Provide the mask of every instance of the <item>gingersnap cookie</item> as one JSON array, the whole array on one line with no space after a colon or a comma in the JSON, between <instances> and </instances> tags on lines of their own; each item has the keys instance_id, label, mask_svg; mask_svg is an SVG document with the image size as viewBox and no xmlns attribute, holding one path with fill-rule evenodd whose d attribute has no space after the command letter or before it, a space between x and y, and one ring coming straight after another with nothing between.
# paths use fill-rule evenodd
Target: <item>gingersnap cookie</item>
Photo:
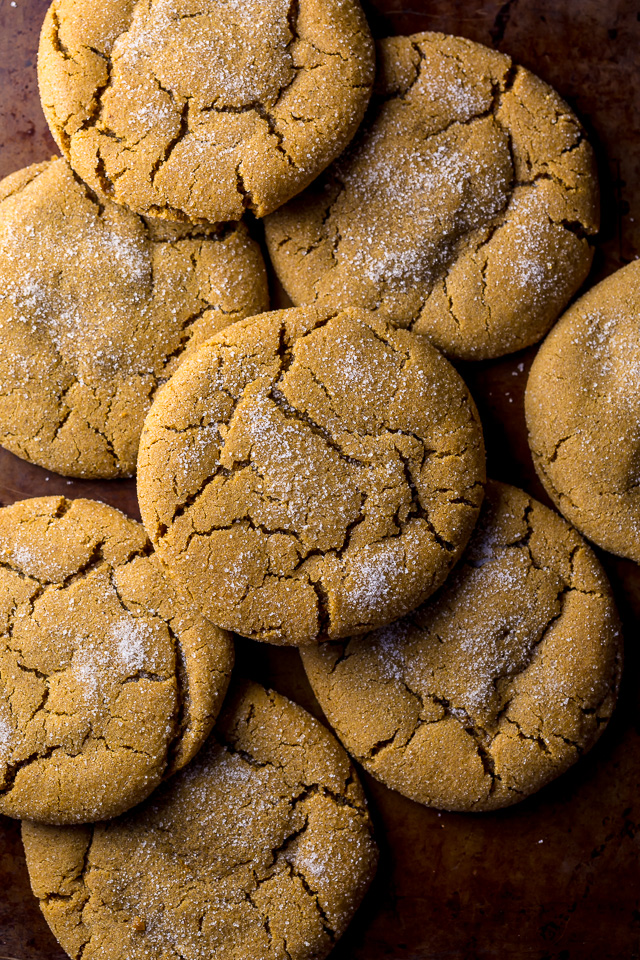
<instances>
[{"instance_id":1,"label":"gingersnap cookie","mask_svg":"<svg viewBox=\"0 0 640 960\"><path fill-rule=\"evenodd\" d=\"M0 443L22 458L68 476L110 478L134 473L140 429L154 393L192 349L230 323L268 308L267 276L260 251L242 223L228 227L185 227L141 218L108 201L101 201L76 178L64 160L57 159L21 170L0 182Z\"/></svg>"},{"instance_id":2,"label":"gingersnap cookie","mask_svg":"<svg viewBox=\"0 0 640 960\"><path fill-rule=\"evenodd\" d=\"M226 691L233 660L232 638L199 615L181 591L166 576L141 526L107 505L91 501L50 497L23 501L0 510L0 614L2 618L0 662L0 813L55 824L86 822L116 816L148 796L161 780L191 761L210 732Z\"/></svg>"},{"instance_id":3,"label":"gingersnap cookie","mask_svg":"<svg viewBox=\"0 0 640 960\"><path fill-rule=\"evenodd\" d=\"M517 488L488 481L480 519L463 560L437 596L404 619L370 635L302 650L304 668L323 710L349 752L376 778L416 801L450 811L487 811L515 804L562 773L595 743L609 719L616 701L622 662L622 644L615 607L604 571L583 539L561 518Z\"/></svg>"},{"instance_id":4,"label":"gingersnap cookie","mask_svg":"<svg viewBox=\"0 0 640 960\"><path fill-rule=\"evenodd\" d=\"M568 105L546 84L502 54L465 39L433 33L387 39L380 43L378 75L369 117L348 153L306 192L269 218L265 227L269 251L280 280L295 304L325 301L337 306L356 305L378 311L384 318L428 336L445 354L466 359L485 359L514 351L540 340L586 277L593 257L589 240L599 227L599 201L594 156L580 124Z\"/></svg>"},{"instance_id":5,"label":"gingersnap cookie","mask_svg":"<svg viewBox=\"0 0 640 960\"><path fill-rule=\"evenodd\" d=\"M534 466L551 499L572 524L603 549L640 563L640 396L638 391L640 363L640 334L637 323L640 310L640 262L634 261L588 291L567 311L539 349L529 375L524 403Z\"/></svg>"},{"instance_id":6,"label":"gingersnap cookie","mask_svg":"<svg viewBox=\"0 0 640 960\"><path fill-rule=\"evenodd\" d=\"M187 960L251 958L269 960L323 960L352 917L375 871L377 856L364 796L351 763L333 736L306 711L285 698L252 682L237 686L213 734L194 762L137 809L111 822L79 827L51 827L24 822L23 837L32 887L51 930L72 959L155 960L178 956Z\"/></svg>"},{"instance_id":7,"label":"gingersnap cookie","mask_svg":"<svg viewBox=\"0 0 640 960\"><path fill-rule=\"evenodd\" d=\"M374 71L374 51L367 24L357 0L204 0L195 7L173 0L54 0L43 23L38 60L39 83L44 113L56 141L78 175L94 189L142 214L176 220L237 221L248 208L261 218L308 185L347 145L360 123L370 96Z\"/></svg>"},{"instance_id":8,"label":"gingersnap cookie","mask_svg":"<svg viewBox=\"0 0 640 960\"><path fill-rule=\"evenodd\" d=\"M423 338L398 330L368 311L307 307L273 312L243 321L213 337L179 368L152 406L143 430L138 465L138 494L143 522L163 562L209 620L253 639L296 645L363 632L390 621L414 608L441 584L466 544L479 512L485 476L484 447L477 412L467 388L450 363Z\"/></svg>"}]
</instances>

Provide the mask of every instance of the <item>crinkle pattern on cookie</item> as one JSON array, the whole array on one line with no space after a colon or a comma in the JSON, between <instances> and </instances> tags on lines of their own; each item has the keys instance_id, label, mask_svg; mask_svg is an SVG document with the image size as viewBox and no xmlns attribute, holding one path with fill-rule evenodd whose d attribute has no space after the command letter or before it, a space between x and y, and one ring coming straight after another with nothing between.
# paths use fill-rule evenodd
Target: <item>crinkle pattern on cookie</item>
<instances>
[{"instance_id":1,"label":"crinkle pattern on cookie","mask_svg":"<svg viewBox=\"0 0 640 960\"><path fill-rule=\"evenodd\" d=\"M223 327L268 307L267 277L260 251L242 223L228 228L174 226L143 219L110 202L100 200L76 178L64 160L58 159L21 170L0 182L0 443L18 456L68 476L112 478L134 473L140 429L156 388L170 376L185 355Z\"/></svg>"},{"instance_id":2,"label":"crinkle pattern on cookie","mask_svg":"<svg viewBox=\"0 0 640 960\"><path fill-rule=\"evenodd\" d=\"M141 526L105 504L52 497L23 501L0 511L0 813L55 824L87 822L118 815L148 796L161 780L191 760L210 732L222 702L234 657L231 637L202 618L163 571Z\"/></svg>"},{"instance_id":3,"label":"crinkle pattern on cookie","mask_svg":"<svg viewBox=\"0 0 640 960\"><path fill-rule=\"evenodd\" d=\"M372 774L392 788L420 802L447 810L476 811L497 809L520 801L563 772L594 744L610 717L616 701L622 662L622 644L615 607L606 576L589 547L560 517L521 491L489 481L478 526L463 560L438 596L406 618L369 636L302 650L304 666L320 705L349 752Z\"/></svg>"},{"instance_id":4,"label":"crinkle pattern on cookie","mask_svg":"<svg viewBox=\"0 0 640 960\"><path fill-rule=\"evenodd\" d=\"M138 467L138 492L144 524L164 563L210 620L245 636L276 643L300 644L357 633L387 623L414 608L441 584L469 538L481 504L485 471L482 433L473 401L456 371L425 339L392 327L373 314L357 310L334 311L310 307L275 312L240 322L210 340L180 368L156 400L144 425Z\"/></svg>"},{"instance_id":5,"label":"crinkle pattern on cookie","mask_svg":"<svg viewBox=\"0 0 640 960\"><path fill-rule=\"evenodd\" d=\"M529 441L536 470L552 500L569 521L602 548L640 563L640 311L640 263L636 260L588 291L568 310L540 348L528 378L525 402Z\"/></svg>"},{"instance_id":6,"label":"crinkle pattern on cookie","mask_svg":"<svg viewBox=\"0 0 640 960\"><path fill-rule=\"evenodd\" d=\"M299 706L253 683L237 688L211 738L194 763L138 809L114 821L89 827L56 828L23 823L23 837L32 887L51 929L73 960L163 960L180 956L183 960L258 960L323 960L346 927L373 876L377 855L363 793L347 757L332 735Z\"/></svg>"},{"instance_id":7,"label":"crinkle pattern on cookie","mask_svg":"<svg viewBox=\"0 0 640 960\"><path fill-rule=\"evenodd\" d=\"M313 186L267 220L267 240L271 256L283 286L296 304L325 301L337 306L356 305L379 311L385 318L427 336L448 355L479 360L512 352L541 339L587 275L593 253L587 238L598 230L598 191L593 153L573 112L550 87L503 55L464 39L427 33L381 41L378 78L369 117L351 149Z\"/></svg>"},{"instance_id":8,"label":"crinkle pattern on cookie","mask_svg":"<svg viewBox=\"0 0 640 960\"><path fill-rule=\"evenodd\" d=\"M92 188L142 214L163 218L218 221L239 220L246 208L263 217L308 185L347 146L363 116L373 83L374 51L365 18L356 0L54 0L43 25L38 61L40 90L44 111L53 135L74 169Z\"/></svg>"}]
</instances>

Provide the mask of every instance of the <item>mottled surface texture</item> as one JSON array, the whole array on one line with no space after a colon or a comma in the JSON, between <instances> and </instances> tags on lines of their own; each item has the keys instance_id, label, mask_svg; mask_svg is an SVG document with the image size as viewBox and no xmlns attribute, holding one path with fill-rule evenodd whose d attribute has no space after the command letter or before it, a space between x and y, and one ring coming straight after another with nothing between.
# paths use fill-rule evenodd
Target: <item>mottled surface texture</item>
<instances>
[{"instance_id":1,"label":"mottled surface texture","mask_svg":"<svg viewBox=\"0 0 640 960\"><path fill-rule=\"evenodd\" d=\"M211 621L253 639L296 645L361 633L387 623L413 609L442 583L468 540L479 512L485 477L484 446L475 408L465 385L450 363L424 339L394 328L369 311L306 307L269 313L240 322L210 340L183 365L159 395L144 424L138 466L138 491L143 521L163 562Z\"/></svg>"},{"instance_id":2,"label":"mottled surface texture","mask_svg":"<svg viewBox=\"0 0 640 960\"><path fill-rule=\"evenodd\" d=\"M211 730L227 687L233 661L232 637L202 618L164 573L142 527L109 506L92 501L48 497L22 501L0 510L0 813L57 824L88 822L120 814L149 795L163 778L186 764L197 752Z\"/></svg>"},{"instance_id":3,"label":"mottled surface texture","mask_svg":"<svg viewBox=\"0 0 640 960\"><path fill-rule=\"evenodd\" d=\"M331 960L638 960L640 956L640 893L638 886L640 727L640 664L636 639L640 625L640 575L635 564L600 553L615 592L629 642L618 707L600 743L568 772L534 796L507 810L479 815L439 813L404 798L363 774L381 849L381 867L369 894ZM597 241L592 278L601 279L640 252L640 84L634 81L639 69L640 25L637 0L376 0L365 8L376 37L432 30L454 33L499 49L553 86L583 120L598 157L603 198L603 229ZM56 151L37 98L35 63L39 30L48 6L46 0L0 0L0 129L0 175L5 176ZM534 349L501 360L470 365L464 371L482 415L491 475L548 502L530 460L523 411L524 386ZM21 960L64 960L65 955L49 931L29 887L17 823L4 818L0 835L0 953ZM69 482L0 450L0 496L4 502L49 493L103 498L137 517L133 481ZM295 650L248 642L238 644L237 659L245 672L318 712Z\"/></svg>"},{"instance_id":4,"label":"mottled surface texture","mask_svg":"<svg viewBox=\"0 0 640 960\"><path fill-rule=\"evenodd\" d=\"M640 327L640 264L637 260L593 288L565 313L540 349L531 370L526 393L526 416L535 467L550 497L567 518L588 537L605 549L640 563Z\"/></svg>"},{"instance_id":5,"label":"mottled surface texture","mask_svg":"<svg viewBox=\"0 0 640 960\"><path fill-rule=\"evenodd\" d=\"M196 761L146 803L125 817L86 828L54 828L25 823L23 833L32 885L50 925L71 957L84 960L233 960L239 958L273 960L323 960L344 931L375 873L377 854L363 791L347 756L333 736L302 708L256 684L245 684L232 692L214 733Z\"/></svg>"},{"instance_id":6,"label":"mottled surface texture","mask_svg":"<svg viewBox=\"0 0 640 960\"><path fill-rule=\"evenodd\" d=\"M243 223L218 228L174 225L138 216L107 200L103 201L74 176L66 161L59 159L21 170L0 181L0 443L17 455L68 476L113 478L134 473L142 421L159 386L168 379L185 355L224 326L268 308L267 278L260 250ZM17 403L23 410L22 418L14 417Z\"/></svg>"},{"instance_id":7,"label":"mottled surface texture","mask_svg":"<svg viewBox=\"0 0 640 960\"><path fill-rule=\"evenodd\" d=\"M495 810L523 800L576 762L599 738L615 707L622 666L622 646L617 614L604 572L584 540L555 513L517 489L493 482L488 483L481 515L463 559L436 598L390 626L363 637L301 650L304 666L320 705L349 752L380 780L413 799L443 809L465 811Z\"/></svg>"},{"instance_id":8,"label":"mottled surface texture","mask_svg":"<svg viewBox=\"0 0 640 960\"><path fill-rule=\"evenodd\" d=\"M373 51L366 21L356 0L103 0L99 3L54 0L43 25L38 64L42 103L54 137L76 171L89 185L142 214L173 219L237 220L247 207L263 217L308 184L348 144L366 109L373 76Z\"/></svg>"},{"instance_id":9,"label":"mottled surface texture","mask_svg":"<svg viewBox=\"0 0 640 960\"><path fill-rule=\"evenodd\" d=\"M548 85L501 54L463 39L427 33L386 40L379 46L377 83L368 117L354 143L321 179L266 220L267 245L279 278L296 305L323 301L333 305L357 304L428 337L448 355L483 360L518 350L539 340L589 272L593 251L589 241L600 225L594 154L574 113Z\"/></svg>"}]
</instances>

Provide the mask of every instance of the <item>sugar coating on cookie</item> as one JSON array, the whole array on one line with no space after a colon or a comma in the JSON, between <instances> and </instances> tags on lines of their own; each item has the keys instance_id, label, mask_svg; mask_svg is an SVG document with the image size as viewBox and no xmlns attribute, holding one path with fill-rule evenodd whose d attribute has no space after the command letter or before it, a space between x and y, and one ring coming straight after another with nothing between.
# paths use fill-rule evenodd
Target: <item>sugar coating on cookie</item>
<instances>
[{"instance_id":1,"label":"sugar coating on cookie","mask_svg":"<svg viewBox=\"0 0 640 960\"><path fill-rule=\"evenodd\" d=\"M0 511L0 814L58 824L87 822L117 815L147 797L160 781L186 764L195 755L212 728L226 690L233 660L232 637L205 620L165 575L142 527L111 507L92 501L52 497L23 501Z\"/></svg>"},{"instance_id":2,"label":"sugar coating on cookie","mask_svg":"<svg viewBox=\"0 0 640 960\"><path fill-rule=\"evenodd\" d=\"M471 396L455 369L425 339L392 327L374 314L359 310L334 311L312 307L278 311L243 321L215 336L182 365L155 401L143 429L138 467L138 494L144 524L162 560L208 618L222 626L254 639L294 645L361 632L389 622L415 607L441 584L468 540L480 509L485 472L482 432Z\"/></svg>"},{"instance_id":3,"label":"sugar coating on cookie","mask_svg":"<svg viewBox=\"0 0 640 960\"><path fill-rule=\"evenodd\" d=\"M71 957L86 960L160 960L171 956L192 960L259 958L263 960L323 960L345 929L375 872L377 854L363 792L348 757L332 735L307 712L283 697L254 683L236 687L212 736L195 761L142 806L117 820L88 827L55 828L24 822L23 835L32 888L54 934Z\"/></svg>"},{"instance_id":4,"label":"sugar coating on cookie","mask_svg":"<svg viewBox=\"0 0 640 960\"><path fill-rule=\"evenodd\" d=\"M357 0L100 0L54 0L43 23L38 62L40 92L45 114L54 137L76 172L94 189L142 214L163 218L218 221L238 220L247 208L262 217L308 185L348 144L363 116L370 96L374 71L374 52L366 20Z\"/></svg>"},{"instance_id":5,"label":"sugar coating on cookie","mask_svg":"<svg viewBox=\"0 0 640 960\"><path fill-rule=\"evenodd\" d=\"M525 407L530 446L536 471L557 508L584 534L606 550L640 563L640 333L637 321L640 314L640 262L634 261L588 291L566 312L540 348L530 372L526 390Z\"/></svg>"},{"instance_id":6,"label":"sugar coating on cookie","mask_svg":"<svg viewBox=\"0 0 640 960\"><path fill-rule=\"evenodd\" d=\"M480 519L465 556L439 594L408 617L367 636L302 650L304 668L323 710L349 752L375 777L414 800L443 809L463 811L492 810L518 802L563 772L594 744L610 717L616 701L622 663L622 646L616 610L604 571L585 542L563 519L518 489L488 481Z\"/></svg>"},{"instance_id":7,"label":"sugar coating on cookie","mask_svg":"<svg viewBox=\"0 0 640 960\"><path fill-rule=\"evenodd\" d=\"M276 271L295 304L327 301L337 306L356 305L376 310L392 322L426 335L449 356L479 360L512 352L541 339L586 276L593 256L588 239L599 226L598 191L594 158L581 125L568 106L550 87L504 55L468 40L434 33L386 39L379 46L378 78L368 119L350 149L313 186L266 220L267 243Z\"/></svg>"},{"instance_id":8,"label":"sugar coating on cookie","mask_svg":"<svg viewBox=\"0 0 640 960\"><path fill-rule=\"evenodd\" d=\"M68 476L110 478L134 473L140 429L154 393L192 349L225 326L269 307L266 272L258 245L250 237L243 223L229 227L186 227L143 219L93 194L74 175L64 160L58 159L21 170L0 182L0 443L20 457Z\"/></svg>"}]
</instances>

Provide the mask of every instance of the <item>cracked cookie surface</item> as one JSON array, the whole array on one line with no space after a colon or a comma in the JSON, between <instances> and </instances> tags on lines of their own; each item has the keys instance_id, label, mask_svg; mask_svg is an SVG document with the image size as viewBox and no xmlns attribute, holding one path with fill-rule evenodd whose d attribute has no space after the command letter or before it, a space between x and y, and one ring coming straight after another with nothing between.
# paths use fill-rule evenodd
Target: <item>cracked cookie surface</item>
<instances>
[{"instance_id":1,"label":"cracked cookie surface","mask_svg":"<svg viewBox=\"0 0 640 960\"><path fill-rule=\"evenodd\" d=\"M23 169L0 181L0 443L16 455L66 476L110 478L134 473L141 426L155 392L190 351L228 324L268 308L267 275L258 245L251 239L244 224L227 227L190 227L143 219L112 203L100 200L75 177L64 159L57 159Z\"/></svg>"},{"instance_id":2,"label":"cracked cookie surface","mask_svg":"<svg viewBox=\"0 0 640 960\"><path fill-rule=\"evenodd\" d=\"M139 808L116 820L88 827L53 828L24 822L23 837L32 887L51 929L73 960L199 960L244 958L322 960L345 929L374 874L377 857L364 795L348 758L333 736L306 711L279 695L253 683L238 684L227 702L215 730L195 761Z\"/></svg>"},{"instance_id":3,"label":"cracked cookie surface","mask_svg":"<svg viewBox=\"0 0 640 960\"><path fill-rule=\"evenodd\" d=\"M0 511L0 813L55 824L87 822L117 815L147 797L159 782L192 760L212 728L226 690L233 661L232 637L200 616L177 587L166 577L141 525L108 506L92 501L53 497L22 501Z\"/></svg>"},{"instance_id":4,"label":"cracked cookie surface","mask_svg":"<svg viewBox=\"0 0 640 960\"><path fill-rule=\"evenodd\" d=\"M374 51L367 24L357 0L106 0L78 3L74 0L54 0L43 23L38 62L40 92L45 115L57 143L81 178L92 187L141 214L172 219L238 221L247 207L259 217L271 212L310 183L348 144L364 115L373 83Z\"/></svg>"},{"instance_id":5,"label":"cracked cookie surface","mask_svg":"<svg viewBox=\"0 0 640 960\"><path fill-rule=\"evenodd\" d=\"M634 261L592 288L567 311L543 343L532 365L526 388L525 407L530 446L535 468L551 499L572 524L602 548L640 563L640 395L638 389L640 365L640 335L637 328L640 311L640 262Z\"/></svg>"},{"instance_id":6,"label":"cracked cookie surface","mask_svg":"<svg viewBox=\"0 0 640 960\"><path fill-rule=\"evenodd\" d=\"M138 466L138 493L143 522L164 563L210 620L250 638L293 645L354 634L387 623L417 606L442 583L467 542L479 512L485 476L484 447L477 412L467 388L450 363L423 338L394 328L373 314L359 310L334 311L309 307L272 312L237 324L213 338L183 364L154 403L143 428Z\"/></svg>"},{"instance_id":7,"label":"cracked cookie surface","mask_svg":"<svg viewBox=\"0 0 640 960\"><path fill-rule=\"evenodd\" d=\"M622 643L613 598L604 572L588 545L564 520L520 490L490 480L478 524L467 551L440 594L406 618L368 636L301 651L308 678L325 714L348 750L375 777L414 800L443 809L463 811L492 810L515 803L557 777L593 745L607 723L616 702L622 662Z\"/></svg>"},{"instance_id":8,"label":"cracked cookie surface","mask_svg":"<svg viewBox=\"0 0 640 960\"><path fill-rule=\"evenodd\" d=\"M515 351L540 339L584 280L590 268L593 252L587 238L597 231L599 223L597 178L593 153L573 112L549 86L502 54L465 39L428 33L387 39L380 43L378 77L369 116L351 148L311 187L265 221L269 251L280 280L295 304L325 301L337 306L356 305L379 311L386 319L425 335L449 356L479 360Z\"/></svg>"}]
</instances>

